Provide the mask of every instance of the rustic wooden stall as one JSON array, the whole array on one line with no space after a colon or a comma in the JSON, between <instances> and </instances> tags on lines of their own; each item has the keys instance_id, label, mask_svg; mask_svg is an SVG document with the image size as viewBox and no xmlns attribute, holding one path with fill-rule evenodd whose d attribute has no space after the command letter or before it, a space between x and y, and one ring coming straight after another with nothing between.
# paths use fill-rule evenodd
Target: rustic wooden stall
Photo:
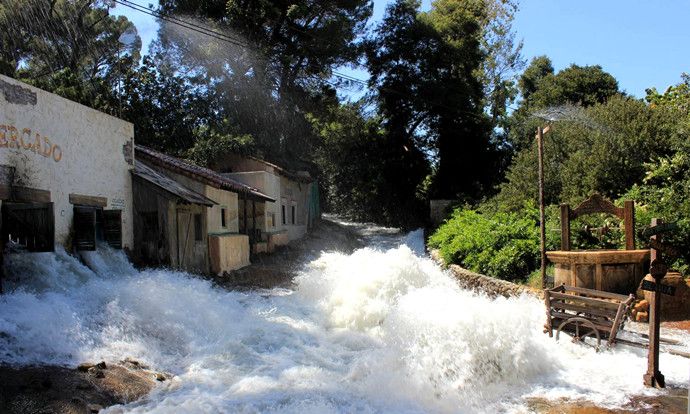
<instances>
[{"instance_id":1,"label":"rustic wooden stall","mask_svg":"<svg viewBox=\"0 0 690 414\"><path fill-rule=\"evenodd\" d=\"M627 200L621 209L598 194L594 194L574 209L567 204L561 204L561 250L547 252L547 257L555 266L554 286L563 285L623 294L634 293L645 274L644 268L649 259L649 250L643 250L635 249L635 230L634 201ZM625 237L625 250L594 250L572 251L570 221L579 217L597 213L604 213L613 215L623 220Z\"/></svg>"}]
</instances>

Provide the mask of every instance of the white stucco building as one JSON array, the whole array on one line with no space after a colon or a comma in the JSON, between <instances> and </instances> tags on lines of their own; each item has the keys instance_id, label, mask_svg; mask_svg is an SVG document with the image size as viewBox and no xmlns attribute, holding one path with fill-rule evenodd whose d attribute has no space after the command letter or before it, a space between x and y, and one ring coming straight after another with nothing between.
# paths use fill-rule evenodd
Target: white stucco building
<instances>
[{"instance_id":1,"label":"white stucco building","mask_svg":"<svg viewBox=\"0 0 690 414\"><path fill-rule=\"evenodd\" d=\"M116 247L130 248L132 241L132 190L130 171L134 166L133 141L133 125L122 120L4 76L0 76L0 198L2 205L2 233L4 242L10 239L32 251L51 250L53 242L78 250L89 250L95 247L96 239L101 239Z\"/></svg>"}]
</instances>

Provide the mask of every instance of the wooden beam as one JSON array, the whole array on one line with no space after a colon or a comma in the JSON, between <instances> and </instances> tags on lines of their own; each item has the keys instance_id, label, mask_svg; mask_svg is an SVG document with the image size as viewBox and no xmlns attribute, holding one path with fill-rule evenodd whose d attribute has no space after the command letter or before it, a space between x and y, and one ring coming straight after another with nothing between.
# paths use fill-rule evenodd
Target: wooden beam
<instances>
[{"instance_id":1,"label":"wooden beam","mask_svg":"<svg viewBox=\"0 0 690 414\"><path fill-rule=\"evenodd\" d=\"M626 200L624 204L624 224L625 234L626 250L635 250L635 226L634 205L634 201L630 200Z\"/></svg>"},{"instance_id":2,"label":"wooden beam","mask_svg":"<svg viewBox=\"0 0 690 414\"><path fill-rule=\"evenodd\" d=\"M105 197L92 196L76 194L69 194L69 202L74 205L81 205L106 208L107 204L107 198Z\"/></svg>"},{"instance_id":3,"label":"wooden beam","mask_svg":"<svg viewBox=\"0 0 690 414\"><path fill-rule=\"evenodd\" d=\"M19 186L12 186L12 200L18 202L24 202L47 203L51 202L51 192L46 190L36 189L27 187Z\"/></svg>"}]
</instances>

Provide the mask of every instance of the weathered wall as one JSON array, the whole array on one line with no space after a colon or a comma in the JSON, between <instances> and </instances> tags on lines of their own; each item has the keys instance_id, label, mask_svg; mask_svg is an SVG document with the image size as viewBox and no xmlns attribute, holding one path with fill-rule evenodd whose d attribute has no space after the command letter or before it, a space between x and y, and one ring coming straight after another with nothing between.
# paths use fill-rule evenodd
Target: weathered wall
<instances>
[{"instance_id":1,"label":"weathered wall","mask_svg":"<svg viewBox=\"0 0 690 414\"><path fill-rule=\"evenodd\" d=\"M122 237L123 247L131 247L133 238L132 221L132 189L129 171L133 168L133 125L124 121L4 76L0 75L0 164L17 168L13 185L50 191L50 199L54 204L56 243L65 244L69 236L74 207L69 202L69 194L103 197L107 199L106 209L122 209Z\"/></svg>"},{"instance_id":2,"label":"weathered wall","mask_svg":"<svg viewBox=\"0 0 690 414\"><path fill-rule=\"evenodd\" d=\"M203 194L219 204L207 209L208 213L208 231L211 233L222 233L226 232L239 233L238 208L238 194L236 193L218 189L207 185ZM222 227L221 218L221 209L226 207L226 227Z\"/></svg>"},{"instance_id":3,"label":"weathered wall","mask_svg":"<svg viewBox=\"0 0 690 414\"><path fill-rule=\"evenodd\" d=\"M251 172L246 172L232 173L224 174L242 183L258 189L261 192L276 200L280 199L281 190L280 185L280 180L278 176L265 171L255 171ZM256 225L264 231L273 231L283 229L280 219L280 203L278 202L266 202L263 212L263 225Z\"/></svg>"},{"instance_id":4,"label":"weathered wall","mask_svg":"<svg viewBox=\"0 0 690 414\"><path fill-rule=\"evenodd\" d=\"M309 184L297 182L281 176L280 178L281 196L281 204L286 206L286 224L283 228L288 230L289 238L291 241L303 237L307 231L308 198ZM295 220L293 224L292 220L292 215L291 210L295 206Z\"/></svg>"},{"instance_id":5,"label":"weathered wall","mask_svg":"<svg viewBox=\"0 0 690 414\"><path fill-rule=\"evenodd\" d=\"M247 235L234 234L232 235L209 236L209 250L211 261L211 272L217 275L244 267L250 264L249 253L249 241Z\"/></svg>"}]
</instances>

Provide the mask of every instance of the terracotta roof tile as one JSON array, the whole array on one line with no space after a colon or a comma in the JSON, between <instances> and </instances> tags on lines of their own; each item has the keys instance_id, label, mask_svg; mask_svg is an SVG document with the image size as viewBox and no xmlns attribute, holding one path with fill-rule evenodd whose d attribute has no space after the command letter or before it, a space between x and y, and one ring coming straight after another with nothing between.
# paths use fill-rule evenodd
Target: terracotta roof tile
<instances>
[{"instance_id":1,"label":"terracotta roof tile","mask_svg":"<svg viewBox=\"0 0 690 414\"><path fill-rule=\"evenodd\" d=\"M257 189L222 175L212 170L189 163L177 158L140 145L135 145L136 156L155 165L189 177L217 188L233 192L246 194L250 198L262 201L276 202L276 200L267 195L262 193Z\"/></svg>"}]
</instances>

